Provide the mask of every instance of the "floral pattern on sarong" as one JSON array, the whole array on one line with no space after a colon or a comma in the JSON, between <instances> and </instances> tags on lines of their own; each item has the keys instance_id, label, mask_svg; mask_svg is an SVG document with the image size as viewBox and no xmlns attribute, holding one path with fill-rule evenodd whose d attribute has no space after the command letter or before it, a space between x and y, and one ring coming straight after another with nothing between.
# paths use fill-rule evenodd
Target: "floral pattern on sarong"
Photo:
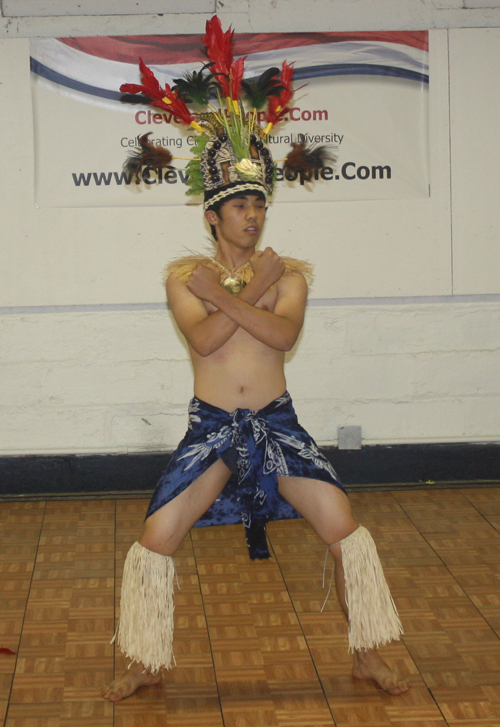
<instances>
[{"instance_id":1,"label":"floral pattern on sarong","mask_svg":"<svg viewBox=\"0 0 500 727\"><path fill-rule=\"evenodd\" d=\"M292 476L324 481L343 489L333 467L319 450L315 442L298 423L290 395L286 393L260 410L237 409L229 413L195 397L191 400L188 413L189 420L187 433L172 456L168 466L159 481L149 506L147 517L181 493L229 449L237 449L237 475L232 476L220 496L198 522L196 526L244 523L251 559L269 557L265 533L266 524L269 520L301 517L296 511L278 492L278 476Z\"/></svg>"}]
</instances>

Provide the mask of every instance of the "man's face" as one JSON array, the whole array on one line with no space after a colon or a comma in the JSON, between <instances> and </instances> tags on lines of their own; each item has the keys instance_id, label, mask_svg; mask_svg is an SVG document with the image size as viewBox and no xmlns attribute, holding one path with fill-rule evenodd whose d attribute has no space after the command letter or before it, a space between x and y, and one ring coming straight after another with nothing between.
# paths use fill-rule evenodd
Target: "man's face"
<instances>
[{"instance_id":1,"label":"man's face","mask_svg":"<svg viewBox=\"0 0 500 727\"><path fill-rule=\"evenodd\" d=\"M216 225L218 242L224 241L239 247L247 248L256 246L260 237L264 224L266 212L266 204L263 198L253 194L244 194L237 197L233 197L222 205L219 211L219 216L214 212L207 218L210 224Z\"/></svg>"}]
</instances>

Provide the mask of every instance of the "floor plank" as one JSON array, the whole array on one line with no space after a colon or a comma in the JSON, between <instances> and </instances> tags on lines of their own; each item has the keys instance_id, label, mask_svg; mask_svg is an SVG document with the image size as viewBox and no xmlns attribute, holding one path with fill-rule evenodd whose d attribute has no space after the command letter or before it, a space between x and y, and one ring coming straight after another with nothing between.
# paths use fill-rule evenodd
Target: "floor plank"
<instances>
[{"instance_id":1,"label":"floor plank","mask_svg":"<svg viewBox=\"0 0 500 727\"><path fill-rule=\"evenodd\" d=\"M110 643L118 614L122 567L127 550L139 535L148 501L125 499L0 503L0 645L16 651L15 655L0 654L0 722L6 727L276 727L387 727L497 727L500 723L500 487L358 493L350 496L355 516L372 532L405 628L404 639L381 650L386 661L412 680L412 691L394 698L370 684L352 679L344 618L334 593L320 612L326 596L323 582L325 548L304 520L271 523L268 530L272 559L250 562L241 526L193 529L176 556L177 573L175 650L177 665L158 686L140 690L128 701L114 705L101 699L99 689L127 664ZM330 578L331 560L326 567L326 582Z\"/></svg>"}]
</instances>

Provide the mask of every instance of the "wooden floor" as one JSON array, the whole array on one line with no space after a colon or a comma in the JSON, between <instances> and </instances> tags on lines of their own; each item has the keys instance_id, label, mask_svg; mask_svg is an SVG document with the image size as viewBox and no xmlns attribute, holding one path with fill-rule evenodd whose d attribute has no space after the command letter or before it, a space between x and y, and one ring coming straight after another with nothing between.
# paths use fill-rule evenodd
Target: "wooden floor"
<instances>
[{"instance_id":1,"label":"wooden floor","mask_svg":"<svg viewBox=\"0 0 500 727\"><path fill-rule=\"evenodd\" d=\"M403 640L382 650L386 660L412 679L413 689L401 697L390 697L371 684L351 679L344 620L333 594L323 614L319 612L325 595L321 585L324 548L303 520L273 523L268 530L274 557L266 562L250 562L241 527L194 529L176 557L180 587L176 595L175 671L169 672L162 686L145 689L117 706L101 700L99 690L125 662L109 643L113 634L123 559L130 544L136 539L146 505L145 500L98 500L0 503L1 542L0 569L0 646L17 651L16 655L0 654L0 708L5 727L350 727L358 724L373 727L500 727L500 488L364 493L350 495L357 519L373 532L406 632Z\"/></svg>"}]
</instances>

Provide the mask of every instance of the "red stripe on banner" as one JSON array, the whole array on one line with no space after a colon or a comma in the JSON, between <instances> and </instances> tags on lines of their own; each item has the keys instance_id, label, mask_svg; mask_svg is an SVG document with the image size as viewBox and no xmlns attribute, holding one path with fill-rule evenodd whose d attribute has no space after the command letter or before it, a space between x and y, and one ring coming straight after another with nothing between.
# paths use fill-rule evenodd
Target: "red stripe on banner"
<instances>
[{"instance_id":1,"label":"red stripe on banner","mask_svg":"<svg viewBox=\"0 0 500 727\"><path fill-rule=\"evenodd\" d=\"M197 62L204 62L208 59L203 53L200 35L151 35L145 36L58 38L60 42L81 52L97 57L118 62L136 64L140 55L146 64L183 64ZM319 33L287 33L235 34L234 52L236 56L275 50L337 42L366 40L374 42L396 43L428 51L428 31L381 31L379 32Z\"/></svg>"}]
</instances>

